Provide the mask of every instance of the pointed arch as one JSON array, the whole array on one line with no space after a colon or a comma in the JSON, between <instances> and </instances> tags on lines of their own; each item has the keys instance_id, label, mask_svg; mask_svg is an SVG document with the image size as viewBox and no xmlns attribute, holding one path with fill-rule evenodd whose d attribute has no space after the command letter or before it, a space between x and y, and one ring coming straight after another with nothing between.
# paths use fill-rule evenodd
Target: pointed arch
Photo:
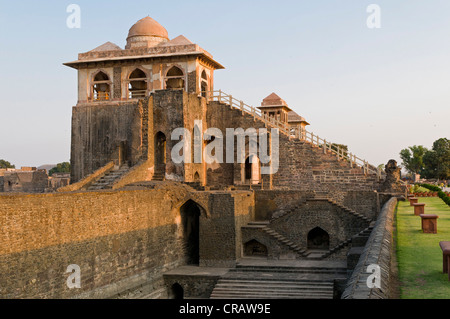
<instances>
[{"instance_id":1,"label":"pointed arch","mask_svg":"<svg viewBox=\"0 0 450 319\"><path fill-rule=\"evenodd\" d=\"M207 92L209 91L208 78L207 73L206 75L206 70L203 70L201 74L200 85L201 91L201 95L206 98L207 96Z\"/></svg>"},{"instance_id":2,"label":"pointed arch","mask_svg":"<svg viewBox=\"0 0 450 319\"><path fill-rule=\"evenodd\" d=\"M129 74L128 79L128 98L132 99L135 98L144 98L147 94L148 91L147 76L146 72L142 69L138 67L139 68L136 68Z\"/></svg>"},{"instance_id":3,"label":"pointed arch","mask_svg":"<svg viewBox=\"0 0 450 319\"><path fill-rule=\"evenodd\" d=\"M91 88L92 100L95 101L101 101L110 100L111 92L111 83L109 75L104 71L102 70L97 70L92 76L92 82Z\"/></svg>"},{"instance_id":4,"label":"pointed arch","mask_svg":"<svg viewBox=\"0 0 450 319\"><path fill-rule=\"evenodd\" d=\"M184 290L182 286L177 282L170 287L170 288L168 296L169 296L169 299L184 299Z\"/></svg>"},{"instance_id":5,"label":"pointed arch","mask_svg":"<svg viewBox=\"0 0 450 319\"><path fill-rule=\"evenodd\" d=\"M165 88L168 89L184 89L185 87L185 74L182 68L175 65L172 65L167 71L165 75Z\"/></svg>"},{"instance_id":6,"label":"pointed arch","mask_svg":"<svg viewBox=\"0 0 450 319\"><path fill-rule=\"evenodd\" d=\"M330 244L330 237L328 233L323 229L319 227L315 227L308 232L307 239L307 247L308 249L329 250Z\"/></svg>"}]
</instances>

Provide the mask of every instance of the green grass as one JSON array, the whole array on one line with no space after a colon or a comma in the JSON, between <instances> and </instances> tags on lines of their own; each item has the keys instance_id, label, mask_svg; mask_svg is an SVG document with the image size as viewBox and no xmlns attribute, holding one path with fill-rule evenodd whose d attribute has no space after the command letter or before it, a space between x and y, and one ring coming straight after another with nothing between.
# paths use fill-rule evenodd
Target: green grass
<instances>
[{"instance_id":1,"label":"green grass","mask_svg":"<svg viewBox=\"0 0 450 319\"><path fill-rule=\"evenodd\" d=\"M439 241L450 241L450 207L437 197L419 198L419 203L425 203L425 214L435 214L439 215L437 222L438 234L424 234L421 229L421 218L414 215L414 208L409 205L409 201L399 201L397 206L396 223L397 255L401 296L402 299L450 299L450 281L448 281L448 275L442 273L442 252L439 246Z\"/></svg>"}]
</instances>

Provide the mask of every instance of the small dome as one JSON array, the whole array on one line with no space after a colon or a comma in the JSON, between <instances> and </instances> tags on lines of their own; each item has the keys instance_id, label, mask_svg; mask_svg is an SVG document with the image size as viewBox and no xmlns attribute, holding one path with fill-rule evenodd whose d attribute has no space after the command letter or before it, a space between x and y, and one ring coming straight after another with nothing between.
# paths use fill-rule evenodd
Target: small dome
<instances>
[{"instance_id":1,"label":"small dome","mask_svg":"<svg viewBox=\"0 0 450 319\"><path fill-rule=\"evenodd\" d=\"M148 16L137 22L130 28L127 39L131 37L140 36L148 36L159 37L169 39L167 30L155 20Z\"/></svg>"}]
</instances>

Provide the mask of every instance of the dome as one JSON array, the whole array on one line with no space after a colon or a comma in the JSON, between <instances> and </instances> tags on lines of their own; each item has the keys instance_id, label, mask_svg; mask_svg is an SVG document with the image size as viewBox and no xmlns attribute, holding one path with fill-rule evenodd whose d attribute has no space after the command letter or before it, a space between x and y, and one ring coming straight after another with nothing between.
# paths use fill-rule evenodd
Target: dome
<instances>
[{"instance_id":1,"label":"dome","mask_svg":"<svg viewBox=\"0 0 450 319\"><path fill-rule=\"evenodd\" d=\"M168 33L166 29L156 21L150 17L147 16L137 22L130 28L127 39L131 37L140 36L146 36L159 37L164 38L168 40Z\"/></svg>"}]
</instances>

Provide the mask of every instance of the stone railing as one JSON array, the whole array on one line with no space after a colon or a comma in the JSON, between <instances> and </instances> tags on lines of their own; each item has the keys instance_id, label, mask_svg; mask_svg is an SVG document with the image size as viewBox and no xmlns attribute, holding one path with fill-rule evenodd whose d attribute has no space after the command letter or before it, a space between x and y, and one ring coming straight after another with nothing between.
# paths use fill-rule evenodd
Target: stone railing
<instances>
[{"instance_id":1,"label":"stone railing","mask_svg":"<svg viewBox=\"0 0 450 319\"><path fill-rule=\"evenodd\" d=\"M340 159L347 160L351 166L360 167L363 169L365 174L370 173L376 174L380 180L383 172L378 168L370 164L366 161L347 151L338 145L332 143L307 130L299 125L289 125L288 123L280 121L274 117L270 117L262 113L259 109L249 105L240 100L235 99L233 96L222 91L218 90L219 91L203 91L202 93L208 101L216 101L227 104L232 108L238 109L242 111L242 113L246 113L264 122L269 127L277 128L282 134L286 135L290 138L296 138L310 143L323 149L323 153L329 152L333 153Z\"/></svg>"},{"instance_id":2,"label":"stone railing","mask_svg":"<svg viewBox=\"0 0 450 319\"><path fill-rule=\"evenodd\" d=\"M395 251L393 229L394 217L394 213L397 202L397 197L392 197L383 207L356 266L350 278L347 283L346 288L341 297L343 299L386 299L393 298L396 292L396 266L394 265ZM368 282L372 283L372 277L375 276L372 269L379 268L379 287L369 287Z\"/></svg>"}]
</instances>

